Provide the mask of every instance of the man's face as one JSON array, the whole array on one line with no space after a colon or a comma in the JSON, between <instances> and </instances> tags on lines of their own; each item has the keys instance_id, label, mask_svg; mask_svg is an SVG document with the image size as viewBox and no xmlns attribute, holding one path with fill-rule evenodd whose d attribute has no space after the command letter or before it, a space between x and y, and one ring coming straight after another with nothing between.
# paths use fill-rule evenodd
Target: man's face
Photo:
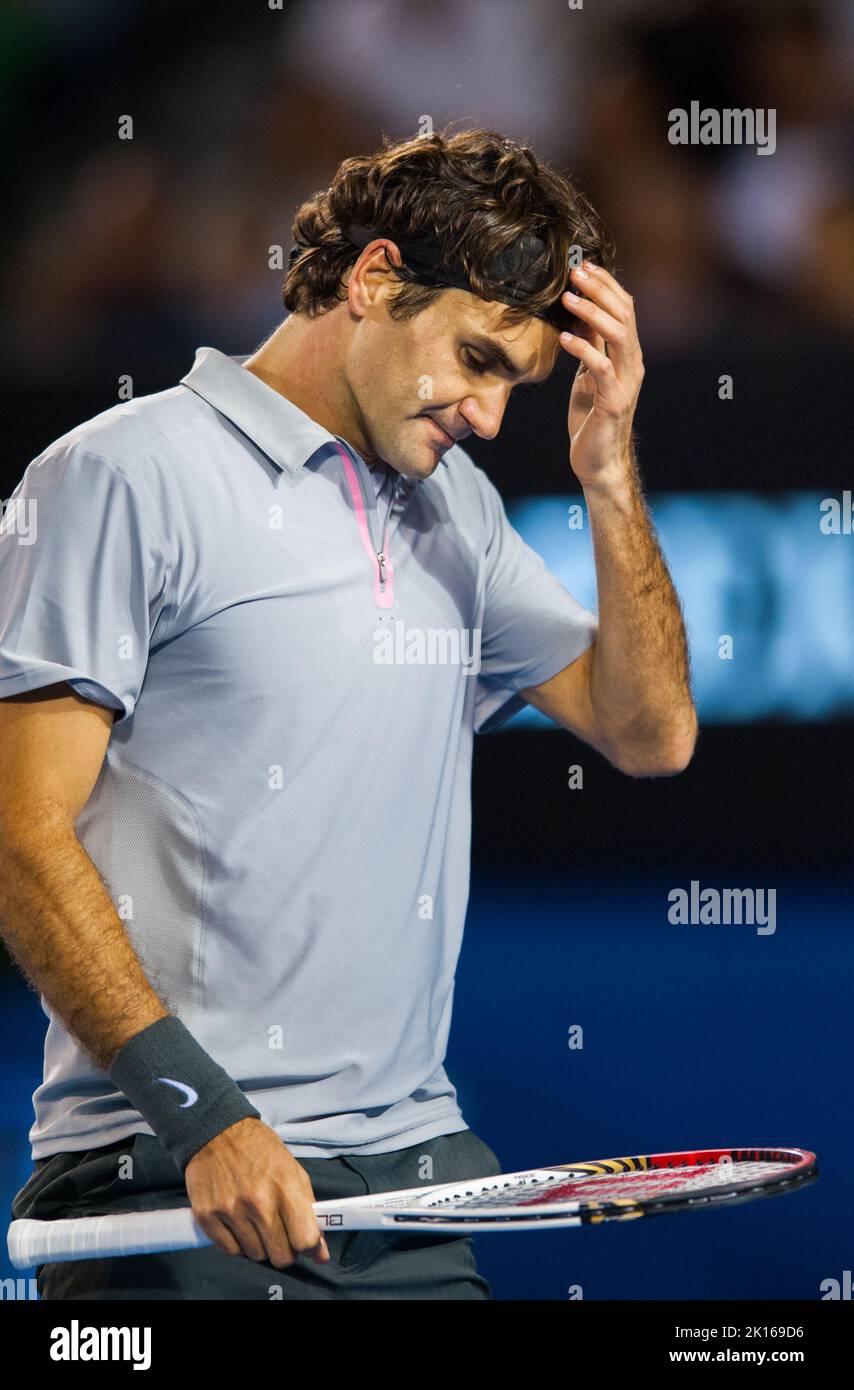
<instances>
[{"instance_id":1,"label":"man's face","mask_svg":"<svg viewBox=\"0 0 854 1390\"><path fill-rule=\"evenodd\" d=\"M384 298L370 307L352 337L346 366L348 384L359 415L369 463L378 457L410 479L428 478L452 443L472 434L489 439L497 435L512 387L517 384L541 382L549 376L560 350L557 329L533 316L513 325L501 325L505 306L456 289L446 289L425 309L404 323L391 318Z\"/></svg>"}]
</instances>

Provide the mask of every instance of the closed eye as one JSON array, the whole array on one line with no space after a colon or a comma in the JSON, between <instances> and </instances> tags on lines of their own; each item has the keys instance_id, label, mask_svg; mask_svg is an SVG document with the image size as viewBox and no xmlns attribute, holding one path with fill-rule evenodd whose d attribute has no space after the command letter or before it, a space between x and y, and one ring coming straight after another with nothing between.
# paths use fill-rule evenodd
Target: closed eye
<instances>
[{"instance_id":1,"label":"closed eye","mask_svg":"<svg viewBox=\"0 0 854 1390\"><path fill-rule=\"evenodd\" d=\"M514 366L503 354L483 357L475 356L468 345L464 345L461 354L461 359L465 368L476 375L481 376L503 370L512 379L514 386L518 384L531 386L544 384L551 372L546 373L546 377L533 381L518 380L524 375L522 369Z\"/></svg>"},{"instance_id":2,"label":"closed eye","mask_svg":"<svg viewBox=\"0 0 854 1390\"><path fill-rule=\"evenodd\" d=\"M478 375L486 374L490 369L491 363L474 357L470 352L466 352L464 359L464 364L466 368L474 372Z\"/></svg>"}]
</instances>

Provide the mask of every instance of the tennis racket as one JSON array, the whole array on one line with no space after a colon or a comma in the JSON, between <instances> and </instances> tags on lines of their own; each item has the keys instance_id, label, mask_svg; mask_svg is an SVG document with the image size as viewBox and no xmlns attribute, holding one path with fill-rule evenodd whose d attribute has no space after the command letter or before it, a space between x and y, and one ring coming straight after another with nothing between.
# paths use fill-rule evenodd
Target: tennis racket
<instances>
[{"instance_id":1,"label":"tennis racket","mask_svg":"<svg viewBox=\"0 0 854 1390\"><path fill-rule=\"evenodd\" d=\"M816 1155L803 1149L714 1149L579 1162L464 1181L314 1203L314 1209L322 1231L417 1231L439 1235L560 1228L631 1220L644 1216L721 1206L788 1192L818 1177ZM20 1218L9 1226L8 1247L12 1265L17 1269L53 1262L200 1248L213 1243L194 1220L190 1207L169 1210L45 1221Z\"/></svg>"}]
</instances>

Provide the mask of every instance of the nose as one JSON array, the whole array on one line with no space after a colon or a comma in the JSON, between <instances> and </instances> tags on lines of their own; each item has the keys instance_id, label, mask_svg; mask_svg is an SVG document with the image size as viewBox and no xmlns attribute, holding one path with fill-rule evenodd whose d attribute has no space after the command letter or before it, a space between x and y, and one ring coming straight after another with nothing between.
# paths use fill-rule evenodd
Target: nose
<instances>
[{"instance_id":1,"label":"nose","mask_svg":"<svg viewBox=\"0 0 854 1390\"><path fill-rule=\"evenodd\" d=\"M503 388L497 388L494 392L472 395L464 399L459 406L459 414L465 419L468 426L478 437L489 440L498 434L509 397L509 391Z\"/></svg>"}]
</instances>

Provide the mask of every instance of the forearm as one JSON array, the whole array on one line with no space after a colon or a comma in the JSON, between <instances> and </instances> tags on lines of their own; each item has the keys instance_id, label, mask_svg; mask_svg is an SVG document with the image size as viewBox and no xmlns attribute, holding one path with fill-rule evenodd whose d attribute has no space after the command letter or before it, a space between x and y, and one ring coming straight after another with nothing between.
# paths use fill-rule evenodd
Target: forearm
<instances>
[{"instance_id":1,"label":"forearm","mask_svg":"<svg viewBox=\"0 0 854 1390\"><path fill-rule=\"evenodd\" d=\"M219 1134L246 1118L261 1119L239 1086L203 1048L177 1017L171 1015L150 985L96 869L66 821L44 818L25 827L0 828L0 923L9 949L25 974L48 1001L66 1027L135 1107L184 1171L191 1158ZM176 1090L187 1099L179 1105Z\"/></svg>"},{"instance_id":2,"label":"forearm","mask_svg":"<svg viewBox=\"0 0 854 1390\"><path fill-rule=\"evenodd\" d=\"M0 833L0 922L6 944L20 968L102 1070L107 1070L118 1051L128 1040L168 1012L146 978L114 906L98 874L71 827L59 820L41 818L38 823L4 828Z\"/></svg>"},{"instance_id":3,"label":"forearm","mask_svg":"<svg viewBox=\"0 0 854 1390\"><path fill-rule=\"evenodd\" d=\"M689 760L698 724L691 694L687 640L680 605L648 514L633 451L601 481L584 487L590 522L597 579L599 622L590 675L590 697L599 730L623 766L639 772L677 770Z\"/></svg>"}]
</instances>

